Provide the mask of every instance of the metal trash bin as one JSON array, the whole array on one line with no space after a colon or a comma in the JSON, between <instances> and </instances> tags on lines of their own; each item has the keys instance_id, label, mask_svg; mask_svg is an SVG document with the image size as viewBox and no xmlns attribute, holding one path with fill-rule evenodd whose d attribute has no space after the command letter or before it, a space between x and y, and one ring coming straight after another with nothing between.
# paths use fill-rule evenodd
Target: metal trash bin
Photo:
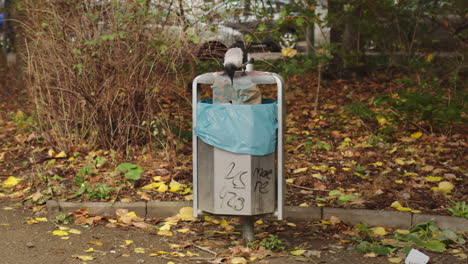
<instances>
[{"instance_id":1,"label":"metal trash bin","mask_svg":"<svg viewBox=\"0 0 468 264\"><path fill-rule=\"evenodd\" d=\"M234 84L250 83L259 84L277 84L277 122L278 122L276 151L270 154L257 156L245 154L237 154L214 147L204 142L193 132L193 203L194 216L207 213L219 215L250 216L272 214L280 220L283 219L284 189L283 164L284 160L283 143L285 111L283 91L284 81L279 75L267 72L252 71L243 76L239 76L234 79ZM206 73L196 77L193 82L193 131L197 125L197 106L201 99L200 91L197 84L213 84L215 80L215 73Z\"/></svg>"}]
</instances>

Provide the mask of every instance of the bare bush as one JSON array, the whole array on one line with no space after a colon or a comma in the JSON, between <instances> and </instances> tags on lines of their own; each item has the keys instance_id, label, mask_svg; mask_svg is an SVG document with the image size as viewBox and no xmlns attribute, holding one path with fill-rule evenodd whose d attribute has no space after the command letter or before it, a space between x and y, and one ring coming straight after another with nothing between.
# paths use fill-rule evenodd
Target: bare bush
<instances>
[{"instance_id":1,"label":"bare bush","mask_svg":"<svg viewBox=\"0 0 468 264\"><path fill-rule=\"evenodd\" d=\"M173 23L169 26L167 15L149 0L131 1L84 0L80 1L56 0L23 0L18 7L24 30L24 53L27 69L27 83L37 110L40 127L50 139L62 148L81 145L98 146L121 149L131 144L147 143L155 139L154 124L164 124L164 122L155 122L160 108L157 104L159 98L163 96L178 77L184 59L190 58L188 44L182 30Z\"/></svg>"}]
</instances>

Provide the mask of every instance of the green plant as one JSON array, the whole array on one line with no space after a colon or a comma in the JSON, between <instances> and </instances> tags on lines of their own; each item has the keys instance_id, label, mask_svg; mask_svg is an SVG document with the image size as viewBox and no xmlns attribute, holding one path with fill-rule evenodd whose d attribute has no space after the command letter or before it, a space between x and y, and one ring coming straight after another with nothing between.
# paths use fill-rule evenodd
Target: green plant
<instances>
[{"instance_id":1,"label":"green plant","mask_svg":"<svg viewBox=\"0 0 468 264\"><path fill-rule=\"evenodd\" d=\"M74 196L79 196L85 194L86 199L99 198L97 199L105 200L109 199L115 188L111 187L104 183L93 185L87 182L83 182L80 187L73 195Z\"/></svg>"},{"instance_id":2,"label":"green plant","mask_svg":"<svg viewBox=\"0 0 468 264\"><path fill-rule=\"evenodd\" d=\"M348 203L357 198L359 197L353 194L346 194L339 190L333 190L329 192L329 196L336 198L337 203L340 204L344 204Z\"/></svg>"},{"instance_id":3,"label":"green plant","mask_svg":"<svg viewBox=\"0 0 468 264\"><path fill-rule=\"evenodd\" d=\"M398 250L401 250L406 253L412 248L417 247L422 247L430 250L442 252L447 251L447 246L451 245L454 247L463 245L467 242L463 238L453 231L449 230L440 230L434 221L417 224L406 232L396 232L390 235L394 237L394 239L390 239L379 236L375 236L373 231L365 224L358 224L354 228L360 232L360 236L355 239L360 243L356 246L356 250L364 253L369 252L373 252L379 255L388 255Z\"/></svg>"},{"instance_id":4,"label":"green plant","mask_svg":"<svg viewBox=\"0 0 468 264\"><path fill-rule=\"evenodd\" d=\"M33 115L29 116L23 112L22 111L18 111L16 112L11 112L9 115L9 119L13 121L18 129L21 131L30 131L34 130L35 126L35 121Z\"/></svg>"},{"instance_id":5,"label":"green plant","mask_svg":"<svg viewBox=\"0 0 468 264\"><path fill-rule=\"evenodd\" d=\"M54 223L59 224L67 224L69 221L69 215L63 212L59 212L56 216L54 220Z\"/></svg>"},{"instance_id":6,"label":"green plant","mask_svg":"<svg viewBox=\"0 0 468 264\"><path fill-rule=\"evenodd\" d=\"M274 251L284 251L285 249L285 247L283 245L283 241L276 236L277 235L270 235L269 237L265 238L260 241L259 245L265 248L266 249Z\"/></svg>"},{"instance_id":7,"label":"green plant","mask_svg":"<svg viewBox=\"0 0 468 264\"><path fill-rule=\"evenodd\" d=\"M125 173L125 179L132 180L136 180L140 179L143 169L139 166L131 163L122 163L118 165L117 169L120 171Z\"/></svg>"},{"instance_id":8,"label":"green plant","mask_svg":"<svg viewBox=\"0 0 468 264\"><path fill-rule=\"evenodd\" d=\"M468 218L468 207L465 201L461 201L463 202L454 202L452 207L447 209L447 210L451 212L453 216Z\"/></svg>"}]
</instances>

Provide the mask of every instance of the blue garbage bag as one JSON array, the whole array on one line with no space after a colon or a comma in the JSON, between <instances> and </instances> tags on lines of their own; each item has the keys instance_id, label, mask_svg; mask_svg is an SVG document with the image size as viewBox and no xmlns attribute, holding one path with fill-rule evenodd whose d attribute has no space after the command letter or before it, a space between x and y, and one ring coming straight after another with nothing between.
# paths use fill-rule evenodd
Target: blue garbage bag
<instances>
[{"instance_id":1,"label":"blue garbage bag","mask_svg":"<svg viewBox=\"0 0 468 264\"><path fill-rule=\"evenodd\" d=\"M243 105L221 104L213 104L211 99L206 99L199 102L197 106L197 123L194 131L197 136L206 143L215 147L234 153L254 155L266 155L274 152L277 144L277 130L278 126L277 117L277 104L275 100L267 99L263 99L261 104Z\"/></svg>"}]
</instances>

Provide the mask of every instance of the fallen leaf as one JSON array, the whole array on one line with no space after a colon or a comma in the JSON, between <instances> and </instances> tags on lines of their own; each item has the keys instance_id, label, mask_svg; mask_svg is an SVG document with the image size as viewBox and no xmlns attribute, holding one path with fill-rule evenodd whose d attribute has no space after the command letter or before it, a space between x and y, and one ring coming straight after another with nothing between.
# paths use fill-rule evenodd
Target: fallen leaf
<instances>
[{"instance_id":1,"label":"fallen leaf","mask_svg":"<svg viewBox=\"0 0 468 264\"><path fill-rule=\"evenodd\" d=\"M182 233L186 233L190 231L190 229L186 228L180 228L182 229L178 229L177 232Z\"/></svg>"},{"instance_id":2,"label":"fallen leaf","mask_svg":"<svg viewBox=\"0 0 468 264\"><path fill-rule=\"evenodd\" d=\"M81 231L76 229L69 229L68 232L74 234L79 234L77 235L81 234Z\"/></svg>"},{"instance_id":3,"label":"fallen leaf","mask_svg":"<svg viewBox=\"0 0 468 264\"><path fill-rule=\"evenodd\" d=\"M13 176L11 176L9 177L2 183L3 187L8 188L12 187L18 184L18 183L22 180Z\"/></svg>"},{"instance_id":4,"label":"fallen leaf","mask_svg":"<svg viewBox=\"0 0 468 264\"><path fill-rule=\"evenodd\" d=\"M438 182L444 179L442 178L444 177L436 176L427 176L423 178L425 179L425 180L429 182Z\"/></svg>"},{"instance_id":5,"label":"fallen leaf","mask_svg":"<svg viewBox=\"0 0 468 264\"><path fill-rule=\"evenodd\" d=\"M391 257L393 258L388 258L388 261L391 263L397 263L395 264L401 263L402 259L398 257Z\"/></svg>"},{"instance_id":6,"label":"fallen leaf","mask_svg":"<svg viewBox=\"0 0 468 264\"><path fill-rule=\"evenodd\" d=\"M158 187L157 191L160 192L166 192L168 190L168 186L164 183L163 183Z\"/></svg>"},{"instance_id":7,"label":"fallen leaf","mask_svg":"<svg viewBox=\"0 0 468 264\"><path fill-rule=\"evenodd\" d=\"M135 242L132 240L125 240L125 245L129 245Z\"/></svg>"},{"instance_id":8,"label":"fallen leaf","mask_svg":"<svg viewBox=\"0 0 468 264\"><path fill-rule=\"evenodd\" d=\"M179 214L178 215L182 221L193 221L196 219L193 216L193 208L191 207L184 207L179 210Z\"/></svg>"},{"instance_id":9,"label":"fallen leaf","mask_svg":"<svg viewBox=\"0 0 468 264\"><path fill-rule=\"evenodd\" d=\"M185 185L178 182L172 179L169 185L170 189L169 191L172 192L177 192L183 190L184 187L185 189Z\"/></svg>"},{"instance_id":10,"label":"fallen leaf","mask_svg":"<svg viewBox=\"0 0 468 264\"><path fill-rule=\"evenodd\" d=\"M43 218L39 217L36 217L35 220L39 222L47 222L48 221L46 217L41 217Z\"/></svg>"},{"instance_id":11,"label":"fallen leaf","mask_svg":"<svg viewBox=\"0 0 468 264\"><path fill-rule=\"evenodd\" d=\"M104 244L102 242L98 241L90 241L86 243L99 246L101 246Z\"/></svg>"},{"instance_id":12,"label":"fallen leaf","mask_svg":"<svg viewBox=\"0 0 468 264\"><path fill-rule=\"evenodd\" d=\"M291 184L293 184L295 179L297 178L288 178L287 180L286 178L286 183Z\"/></svg>"},{"instance_id":13,"label":"fallen leaf","mask_svg":"<svg viewBox=\"0 0 468 264\"><path fill-rule=\"evenodd\" d=\"M92 256L82 255L72 255L73 258L75 258L79 259L83 261L90 261L96 259Z\"/></svg>"},{"instance_id":14,"label":"fallen leaf","mask_svg":"<svg viewBox=\"0 0 468 264\"><path fill-rule=\"evenodd\" d=\"M447 193L451 192L454 188L454 186L451 182L445 181L438 183L438 191L442 192Z\"/></svg>"},{"instance_id":15,"label":"fallen leaf","mask_svg":"<svg viewBox=\"0 0 468 264\"><path fill-rule=\"evenodd\" d=\"M303 168L299 168L294 170L293 173L294 174L305 172L309 169L306 167Z\"/></svg>"},{"instance_id":16,"label":"fallen leaf","mask_svg":"<svg viewBox=\"0 0 468 264\"><path fill-rule=\"evenodd\" d=\"M157 232L158 235L167 236L173 236L173 233L171 231L167 230L161 230Z\"/></svg>"},{"instance_id":17,"label":"fallen leaf","mask_svg":"<svg viewBox=\"0 0 468 264\"><path fill-rule=\"evenodd\" d=\"M92 248L88 248L90 249L84 250L84 252L89 253L90 253L94 252L94 249Z\"/></svg>"},{"instance_id":18,"label":"fallen leaf","mask_svg":"<svg viewBox=\"0 0 468 264\"><path fill-rule=\"evenodd\" d=\"M367 258L373 258L377 257L377 254L374 252L369 252L365 254L364 257Z\"/></svg>"},{"instance_id":19,"label":"fallen leaf","mask_svg":"<svg viewBox=\"0 0 468 264\"><path fill-rule=\"evenodd\" d=\"M303 203L298 206L302 207L308 207L310 206L306 203Z\"/></svg>"},{"instance_id":20,"label":"fallen leaf","mask_svg":"<svg viewBox=\"0 0 468 264\"><path fill-rule=\"evenodd\" d=\"M415 138L416 139L420 138L423 134L424 133L417 131L419 132L416 132L412 134L411 133L411 138Z\"/></svg>"},{"instance_id":21,"label":"fallen leaf","mask_svg":"<svg viewBox=\"0 0 468 264\"><path fill-rule=\"evenodd\" d=\"M397 229L393 232L400 234L404 234L405 235L410 233L410 231L405 229Z\"/></svg>"},{"instance_id":22,"label":"fallen leaf","mask_svg":"<svg viewBox=\"0 0 468 264\"><path fill-rule=\"evenodd\" d=\"M290 254L296 256L302 255L307 251L305 250L293 250L295 251L290 251Z\"/></svg>"},{"instance_id":23,"label":"fallen leaf","mask_svg":"<svg viewBox=\"0 0 468 264\"><path fill-rule=\"evenodd\" d=\"M402 166L406 164L407 163L403 160L399 158L398 158L396 159L395 160L395 161L397 164Z\"/></svg>"},{"instance_id":24,"label":"fallen leaf","mask_svg":"<svg viewBox=\"0 0 468 264\"><path fill-rule=\"evenodd\" d=\"M61 151L61 152L53 157L58 158L66 158L67 156L67 154L63 151Z\"/></svg>"},{"instance_id":25,"label":"fallen leaf","mask_svg":"<svg viewBox=\"0 0 468 264\"><path fill-rule=\"evenodd\" d=\"M53 235L58 236L67 236L68 234L68 232L61 230L54 230L52 233Z\"/></svg>"},{"instance_id":26,"label":"fallen leaf","mask_svg":"<svg viewBox=\"0 0 468 264\"><path fill-rule=\"evenodd\" d=\"M334 225L335 225L341 222L341 219L335 216L331 216L330 219L330 223Z\"/></svg>"},{"instance_id":27,"label":"fallen leaf","mask_svg":"<svg viewBox=\"0 0 468 264\"><path fill-rule=\"evenodd\" d=\"M234 264L246 264L247 262L247 260L243 257L235 257L231 259L231 263Z\"/></svg>"},{"instance_id":28,"label":"fallen leaf","mask_svg":"<svg viewBox=\"0 0 468 264\"><path fill-rule=\"evenodd\" d=\"M388 234L385 229L384 227L373 227L375 228L371 228L371 230L373 233L374 234L380 236L384 236Z\"/></svg>"},{"instance_id":29,"label":"fallen leaf","mask_svg":"<svg viewBox=\"0 0 468 264\"><path fill-rule=\"evenodd\" d=\"M283 48L281 51L281 55L284 57L288 57L292 58L293 57L297 54L297 50L290 47L286 47L288 48Z\"/></svg>"},{"instance_id":30,"label":"fallen leaf","mask_svg":"<svg viewBox=\"0 0 468 264\"><path fill-rule=\"evenodd\" d=\"M135 248L134 251L135 253L140 254L144 254L145 253L145 249L143 248L137 247L139 248Z\"/></svg>"}]
</instances>

